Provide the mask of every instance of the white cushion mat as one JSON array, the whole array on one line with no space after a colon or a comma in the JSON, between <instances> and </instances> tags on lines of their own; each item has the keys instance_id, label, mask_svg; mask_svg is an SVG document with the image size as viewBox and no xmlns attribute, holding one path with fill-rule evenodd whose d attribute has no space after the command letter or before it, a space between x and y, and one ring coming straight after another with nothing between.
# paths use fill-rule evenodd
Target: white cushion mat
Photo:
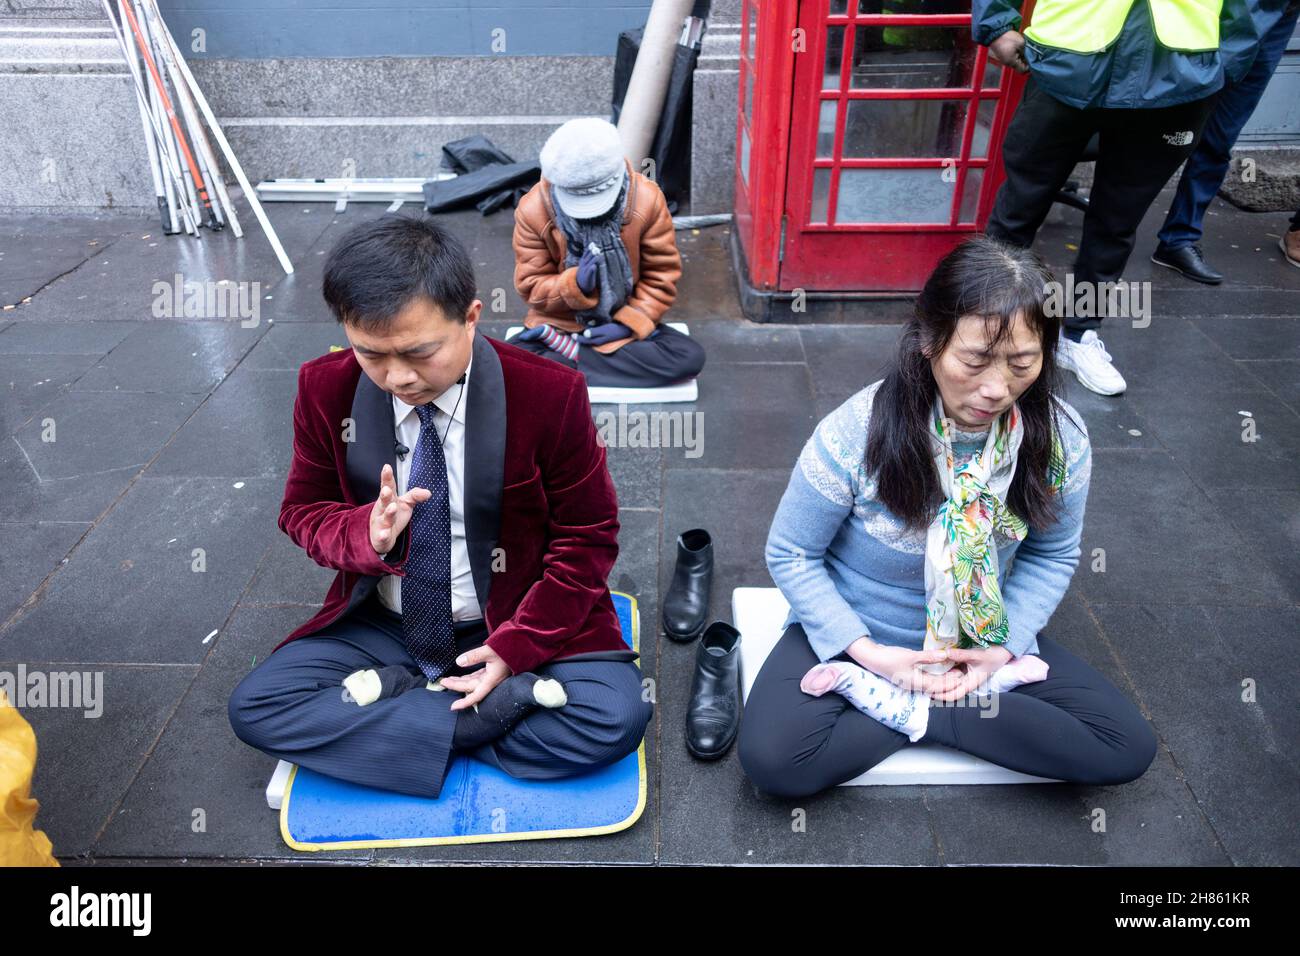
<instances>
[{"instance_id":1,"label":"white cushion mat","mask_svg":"<svg viewBox=\"0 0 1300 956\"><path fill-rule=\"evenodd\" d=\"M867 771L841 785L991 784L1061 782L1053 779L1025 774L1002 767L978 757L923 738L915 744L909 743ZM732 599L732 616L734 625L741 633L741 678L743 699L747 701L752 684L768 655L781 637L783 624L791 608L778 588L743 587L734 589Z\"/></svg>"},{"instance_id":2,"label":"white cushion mat","mask_svg":"<svg viewBox=\"0 0 1300 956\"><path fill-rule=\"evenodd\" d=\"M631 388L607 386L589 386L589 400L591 404L636 404L694 402L699 397L696 378L688 381L655 388ZM690 335L687 324L679 322L669 322L665 324L684 334ZM524 326L512 326L505 331L507 340L523 330Z\"/></svg>"}]
</instances>

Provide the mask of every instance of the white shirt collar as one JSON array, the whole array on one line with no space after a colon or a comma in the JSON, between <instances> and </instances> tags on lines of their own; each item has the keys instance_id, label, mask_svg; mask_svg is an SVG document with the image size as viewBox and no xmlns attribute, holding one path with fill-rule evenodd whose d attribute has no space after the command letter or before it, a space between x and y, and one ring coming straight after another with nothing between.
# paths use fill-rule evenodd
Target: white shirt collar
<instances>
[{"instance_id":1,"label":"white shirt collar","mask_svg":"<svg viewBox=\"0 0 1300 956\"><path fill-rule=\"evenodd\" d=\"M461 391L468 388L468 379L472 365L472 350L465 374L466 380L464 385L453 384L431 402L455 421L464 425L466 420L466 400ZM405 402L394 394L392 400L397 422L400 424L407 416L413 413L415 407Z\"/></svg>"}]
</instances>

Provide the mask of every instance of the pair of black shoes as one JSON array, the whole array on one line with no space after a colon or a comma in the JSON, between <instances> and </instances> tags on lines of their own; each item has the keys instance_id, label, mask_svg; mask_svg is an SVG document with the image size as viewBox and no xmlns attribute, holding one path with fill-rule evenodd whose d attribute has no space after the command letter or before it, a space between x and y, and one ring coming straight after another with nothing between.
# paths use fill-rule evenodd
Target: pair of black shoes
<instances>
[{"instance_id":1,"label":"pair of black shoes","mask_svg":"<svg viewBox=\"0 0 1300 956\"><path fill-rule=\"evenodd\" d=\"M687 750L698 759L712 760L722 757L734 743L740 722L739 665L740 633L728 623L717 621L706 625L713 571L713 551L711 537L705 529L693 529L678 536L676 561L673 578L663 604L663 627L669 639L684 643L699 638L686 723Z\"/></svg>"}]
</instances>

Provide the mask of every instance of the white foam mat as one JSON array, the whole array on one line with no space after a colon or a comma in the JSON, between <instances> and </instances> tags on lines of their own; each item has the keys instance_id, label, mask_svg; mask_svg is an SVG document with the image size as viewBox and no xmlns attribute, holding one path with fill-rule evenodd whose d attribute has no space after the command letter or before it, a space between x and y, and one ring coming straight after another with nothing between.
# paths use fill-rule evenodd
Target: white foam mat
<instances>
[{"instance_id":1,"label":"white foam mat","mask_svg":"<svg viewBox=\"0 0 1300 956\"><path fill-rule=\"evenodd\" d=\"M590 404L648 404L693 402L698 399L698 390L696 378L688 381L655 388L630 388L607 386L588 386ZM687 324L679 322L669 322L665 324L684 334L690 335ZM507 329L505 336L507 340L523 330L524 326L512 326Z\"/></svg>"},{"instance_id":2,"label":"white foam mat","mask_svg":"<svg viewBox=\"0 0 1300 956\"><path fill-rule=\"evenodd\" d=\"M993 784L1061 782L1053 779L1025 774L999 766L983 759L923 738L915 744L908 744L867 771L841 785ZM732 617L734 626L741 632L741 668L742 698L747 701L754 680L768 655L781 637L783 624L791 608L778 588L743 587L734 589L732 597Z\"/></svg>"},{"instance_id":3,"label":"white foam mat","mask_svg":"<svg viewBox=\"0 0 1300 956\"><path fill-rule=\"evenodd\" d=\"M268 806L278 812L281 808L291 769L293 765L286 761L280 759L266 788L266 798Z\"/></svg>"}]
</instances>

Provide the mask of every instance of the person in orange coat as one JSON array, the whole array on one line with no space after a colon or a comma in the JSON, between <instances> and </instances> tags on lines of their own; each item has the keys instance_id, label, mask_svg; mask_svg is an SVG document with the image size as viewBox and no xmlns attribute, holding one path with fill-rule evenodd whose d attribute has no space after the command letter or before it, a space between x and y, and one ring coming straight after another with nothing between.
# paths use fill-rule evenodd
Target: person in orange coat
<instances>
[{"instance_id":1,"label":"person in orange coat","mask_svg":"<svg viewBox=\"0 0 1300 956\"><path fill-rule=\"evenodd\" d=\"M697 341L663 323L662 318L673 303L682 269L671 216L661 189L649 178L635 170L625 157L616 127L603 119L584 117L565 122L550 136L540 152L541 179L516 206L513 245L516 263L513 282L528 306L524 330L507 341L583 372L589 385L625 387L657 387L694 378L704 366L705 352Z\"/></svg>"}]
</instances>

